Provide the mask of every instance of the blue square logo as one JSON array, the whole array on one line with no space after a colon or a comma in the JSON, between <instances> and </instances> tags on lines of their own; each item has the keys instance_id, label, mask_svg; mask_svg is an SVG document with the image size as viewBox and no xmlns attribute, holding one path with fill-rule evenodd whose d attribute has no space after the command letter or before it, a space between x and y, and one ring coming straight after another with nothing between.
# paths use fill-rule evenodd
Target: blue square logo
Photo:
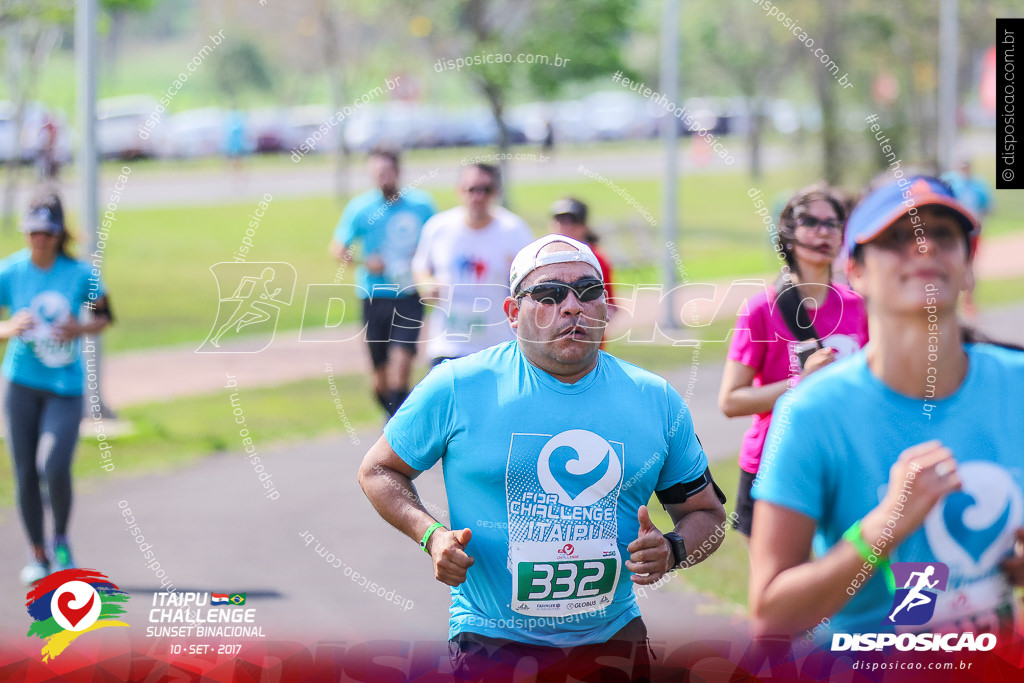
<instances>
[{"instance_id":1,"label":"blue square logo","mask_svg":"<svg viewBox=\"0 0 1024 683\"><path fill-rule=\"evenodd\" d=\"M926 624L933 616L938 593L946 591L949 574L948 565L937 563L893 563L891 567L896 587L894 598L886 622L898 625L917 626Z\"/></svg>"}]
</instances>

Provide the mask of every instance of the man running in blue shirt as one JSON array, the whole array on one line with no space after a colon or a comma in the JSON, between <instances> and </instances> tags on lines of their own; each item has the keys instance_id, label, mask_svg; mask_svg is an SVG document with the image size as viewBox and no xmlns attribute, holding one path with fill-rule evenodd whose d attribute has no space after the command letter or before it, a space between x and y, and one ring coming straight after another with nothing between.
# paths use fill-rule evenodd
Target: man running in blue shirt
<instances>
[{"instance_id":1,"label":"man running in blue shirt","mask_svg":"<svg viewBox=\"0 0 1024 683\"><path fill-rule=\"evenodd\" d=\"M651 585L674 568L698 563L706 553L687 554L686 548L718 547L715 529L725 523L724 498L714 484L687 407L677 392L662 378L598 350L608 316L600 265L588 246L562 235L548 235L527 245L512 262L510 294L503 306L517 339L437 366L416 388L363 460L359 475L363 490L385 520L416 541L432 557L435 579L452 586L449 652L457 679L506 678L521 657L532 657L546 674L583 677L609 665L601 656L629 661L627 673L637 681L649 676L645 629L631 584ZM423 508L411 479L442 460L453 530L446 529ZM672 519L674 529L665 535L653 525L645 505L655 491Z\"/></svg>"},{"instance_id":2,"label":"man running in blue shirt","mask_svg":"<svg viewBox=\"0 0 1024 683\"><path fill-rule=\"evenodd\" d=\"M374 390L379 404L392 416L408 395L410 371L423 318L423 306L414 285L411 266L423 225L435 212L432 198L426 192L411 187L399 188L399 155L394 151L378 147L369 154L369 170L377 188L363 193L352 199L343 211L330 246L331 254L344 263L350 262L354 243L361 240L363 248L363 263L358 270L356 279L359 295L362 300L366 339L373 367Z\"/></svg>"}]
</instances>

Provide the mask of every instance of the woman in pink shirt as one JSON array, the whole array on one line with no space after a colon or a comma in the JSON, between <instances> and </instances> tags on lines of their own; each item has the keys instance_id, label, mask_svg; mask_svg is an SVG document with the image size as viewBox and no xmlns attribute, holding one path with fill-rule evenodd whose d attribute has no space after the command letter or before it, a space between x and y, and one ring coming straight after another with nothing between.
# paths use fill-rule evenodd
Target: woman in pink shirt
<instances>
[{"instance_id":1,"label":"woman in pink shirt","mask_svg":"<svg viewBox=\"0 0 1024 683\"><path fill-rule=\"evenodd\" d=\"M739 458L741 472L734 525L744 536L750 537L753 503L750 493L759 465L775 402L801 378L859 350L867 341L867 319L862 299L853 290L832 280L832 264L841 249L846 213L840 192L821 183L800 190L787 203L780 214L777 249L786 262L774 287L748 300L736 323L719 394L719 407L727 417L753 416L752 425L745 434Z\"/></svg>"}]
</instances>

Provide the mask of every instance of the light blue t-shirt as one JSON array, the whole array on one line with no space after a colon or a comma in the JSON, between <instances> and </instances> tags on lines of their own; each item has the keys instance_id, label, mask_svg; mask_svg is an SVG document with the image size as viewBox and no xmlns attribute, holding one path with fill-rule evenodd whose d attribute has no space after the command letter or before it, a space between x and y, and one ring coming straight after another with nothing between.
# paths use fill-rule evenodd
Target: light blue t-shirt
<instances>
[{"instance_id":1,"label":"light blue t-shirt","mask_svg":"<svg viewBox=\"0 0 1024 683\"><path fill-rule=\"evenodd\" d=\"M1006 620L1013 596L997 564L1014 550L1014 530L1024 525L1024 353L986 344L966 345L969 361L966 378L954 395L944 399L916 399L896 393L871 374L863 352L813 374L777 404L753 495L756 500L768 501L810 516L817 525L813 551L820 557L840 540L845 530L879 504L886 491L891 467L905 448L937 438L953 452L964 489L939 500L922 527L890 554L889 562L944 563L949 567L948 588L937 595L934 617L917 631L953 624L976 632L993 626L993 616ZM892 631L893 598L879 572L873 575L831 622L832 632L857 633Z\"/></svg>"},{"instance_id":2,"label":"light blue t-shirt","mask_svg":"<svg viewBox=\"0 0 1024 683\"><path fill-rule=\"evenodd\" d=\"M2 368L3 374L9 381L66 396L77 396L83 394L83 373L80 338L59 343L54 337L54 327L71 317L78 318L84 305L103 296L105 292L102 280L93 276L90 265L59 255L48 270L42 270L32 263L29 250L23 249L0 262L0 307L6 308L10 316L27 309L33 317L33 327L8 342Z\"/></svg>"},{"instance_id":3,"label":"light blue t-shirt","mask_svg":"<svg viewBox=\"0 0 1024 683\"><path fill-rule=\"evenodd\" d=\"M436 211L430 194L418 189L406 187L399 190L400 196L393 201L386 200L379 189L370 190L353 198L345 208L335 229L334 240L347 247L358 240L362 241L364 259L373 254L382 258L386 269L380 274L370 274L362 264L357 270L357 285L361 288L360 298L393 297L415 295L411 266L423 225Z\"/></svg>"},{"instance_id":4,"label":"light blue t-shirt","mask_svg":"<svg viewBox=\"0 0 1024 683\"><path fill-rule=\"evenodd\" d=\"M420 383L383 431L388 443L403 460L416 470L426 470L442 459L453 529L471 528L472 537L465 551L475 559L464 584L452 590L450 637L465 632L541 645L564 646L605 642L639 613L625 561L630 556L625 547L639 536L638 508L649 502L652 492L699 479L708 466L683 398L662 378L601 351L597 367L574 384L565 384L529 363L514 340L436 367Z\"/></svg>"}]
</instances>

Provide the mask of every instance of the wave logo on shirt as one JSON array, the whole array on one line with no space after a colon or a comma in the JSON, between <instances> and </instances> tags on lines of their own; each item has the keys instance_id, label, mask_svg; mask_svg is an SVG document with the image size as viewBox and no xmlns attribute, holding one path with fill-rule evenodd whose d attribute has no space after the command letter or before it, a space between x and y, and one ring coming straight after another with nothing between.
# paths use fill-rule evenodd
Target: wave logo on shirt
<instances>
[{"instance_id":1,"label":"wave logo on shirt","mask_svg":"<svg viewBox=\"0 0 1024 683\"><path fill-rule=\"evenodd\" d=\"M937 593L946 590L949 576L949 569L944 563L893 563L891 567L896 585L903 587L896 590L887 620L896 625L923 625L930 621L935 611Z\"/></svg>"},{"instance_id":2,"label":"wave logo on shirt","mask_svg":"<svg viewBox=\"0 0 1024 683\"><path fill-rule=\"evenodd\" d=\"M550 438L541 451L537 465L538 480L545 492L557 495L561 504L568 506L590 506L605 496L617 486L622 474L622 466L619 455L603 437L586 430L573 429L565 431Z\"/></svg>"},{"instance_id":3,"label":"wave logo on shirt","mask_svg":"<svg viewBox=\"0 0 1024 683\"><path fill-rule=\"evenodd\" d=\"M384 248L399 258L411 259L415 251L423 221L416 213L408 211L402 211L395 214L389 219L385 229L386 233Z\"/></svg>"},{"instance_id":4,"label":"wave logo on shirt","mask_svg":"<svg viewBox=\"0 0 1024 683\"><path fill-rule=\"evenodd\" d=\"M409 211L401 211L390 218L386 226L386 237L381 247L381 255L385 264L385 274L400 291L415 284L412 276L411 261L415 253L421 228L423 223L418 215Z\"/></svg>"},{"instance_id":5,"label":"wave logo on shirt","mask_svg":"<svg viewBox=\"0 0 1024 683\"><path fill-rule=\"evenodd\" d=\"M59 341L55 338L55 328L72 318L71 306L67 298L57 291L47 290L36 295L29 305L29 311L32 317L33 326L20 336L27 343L34 354L44 366L53 368L66 366L75 359L75 344L73 340Z\"/></svg>"},{"instance_id":6,"label":"wave logo on shirt","mask_svg":"<svg viewBox=\"0 0 1024 683\"><path fill-rule=\"evenodd\" d=\"M992 462L973 461L959 464L957 470L962 483L962 489L946 496L926 518L924 526L928 543L935 557L951 567L957 576L976 577L992 572L1000 561L1012 551L1015 541L1013 530L1024 522L1024 497L1011 474L1004 468Z\"/></svg>"}]
</instances>

